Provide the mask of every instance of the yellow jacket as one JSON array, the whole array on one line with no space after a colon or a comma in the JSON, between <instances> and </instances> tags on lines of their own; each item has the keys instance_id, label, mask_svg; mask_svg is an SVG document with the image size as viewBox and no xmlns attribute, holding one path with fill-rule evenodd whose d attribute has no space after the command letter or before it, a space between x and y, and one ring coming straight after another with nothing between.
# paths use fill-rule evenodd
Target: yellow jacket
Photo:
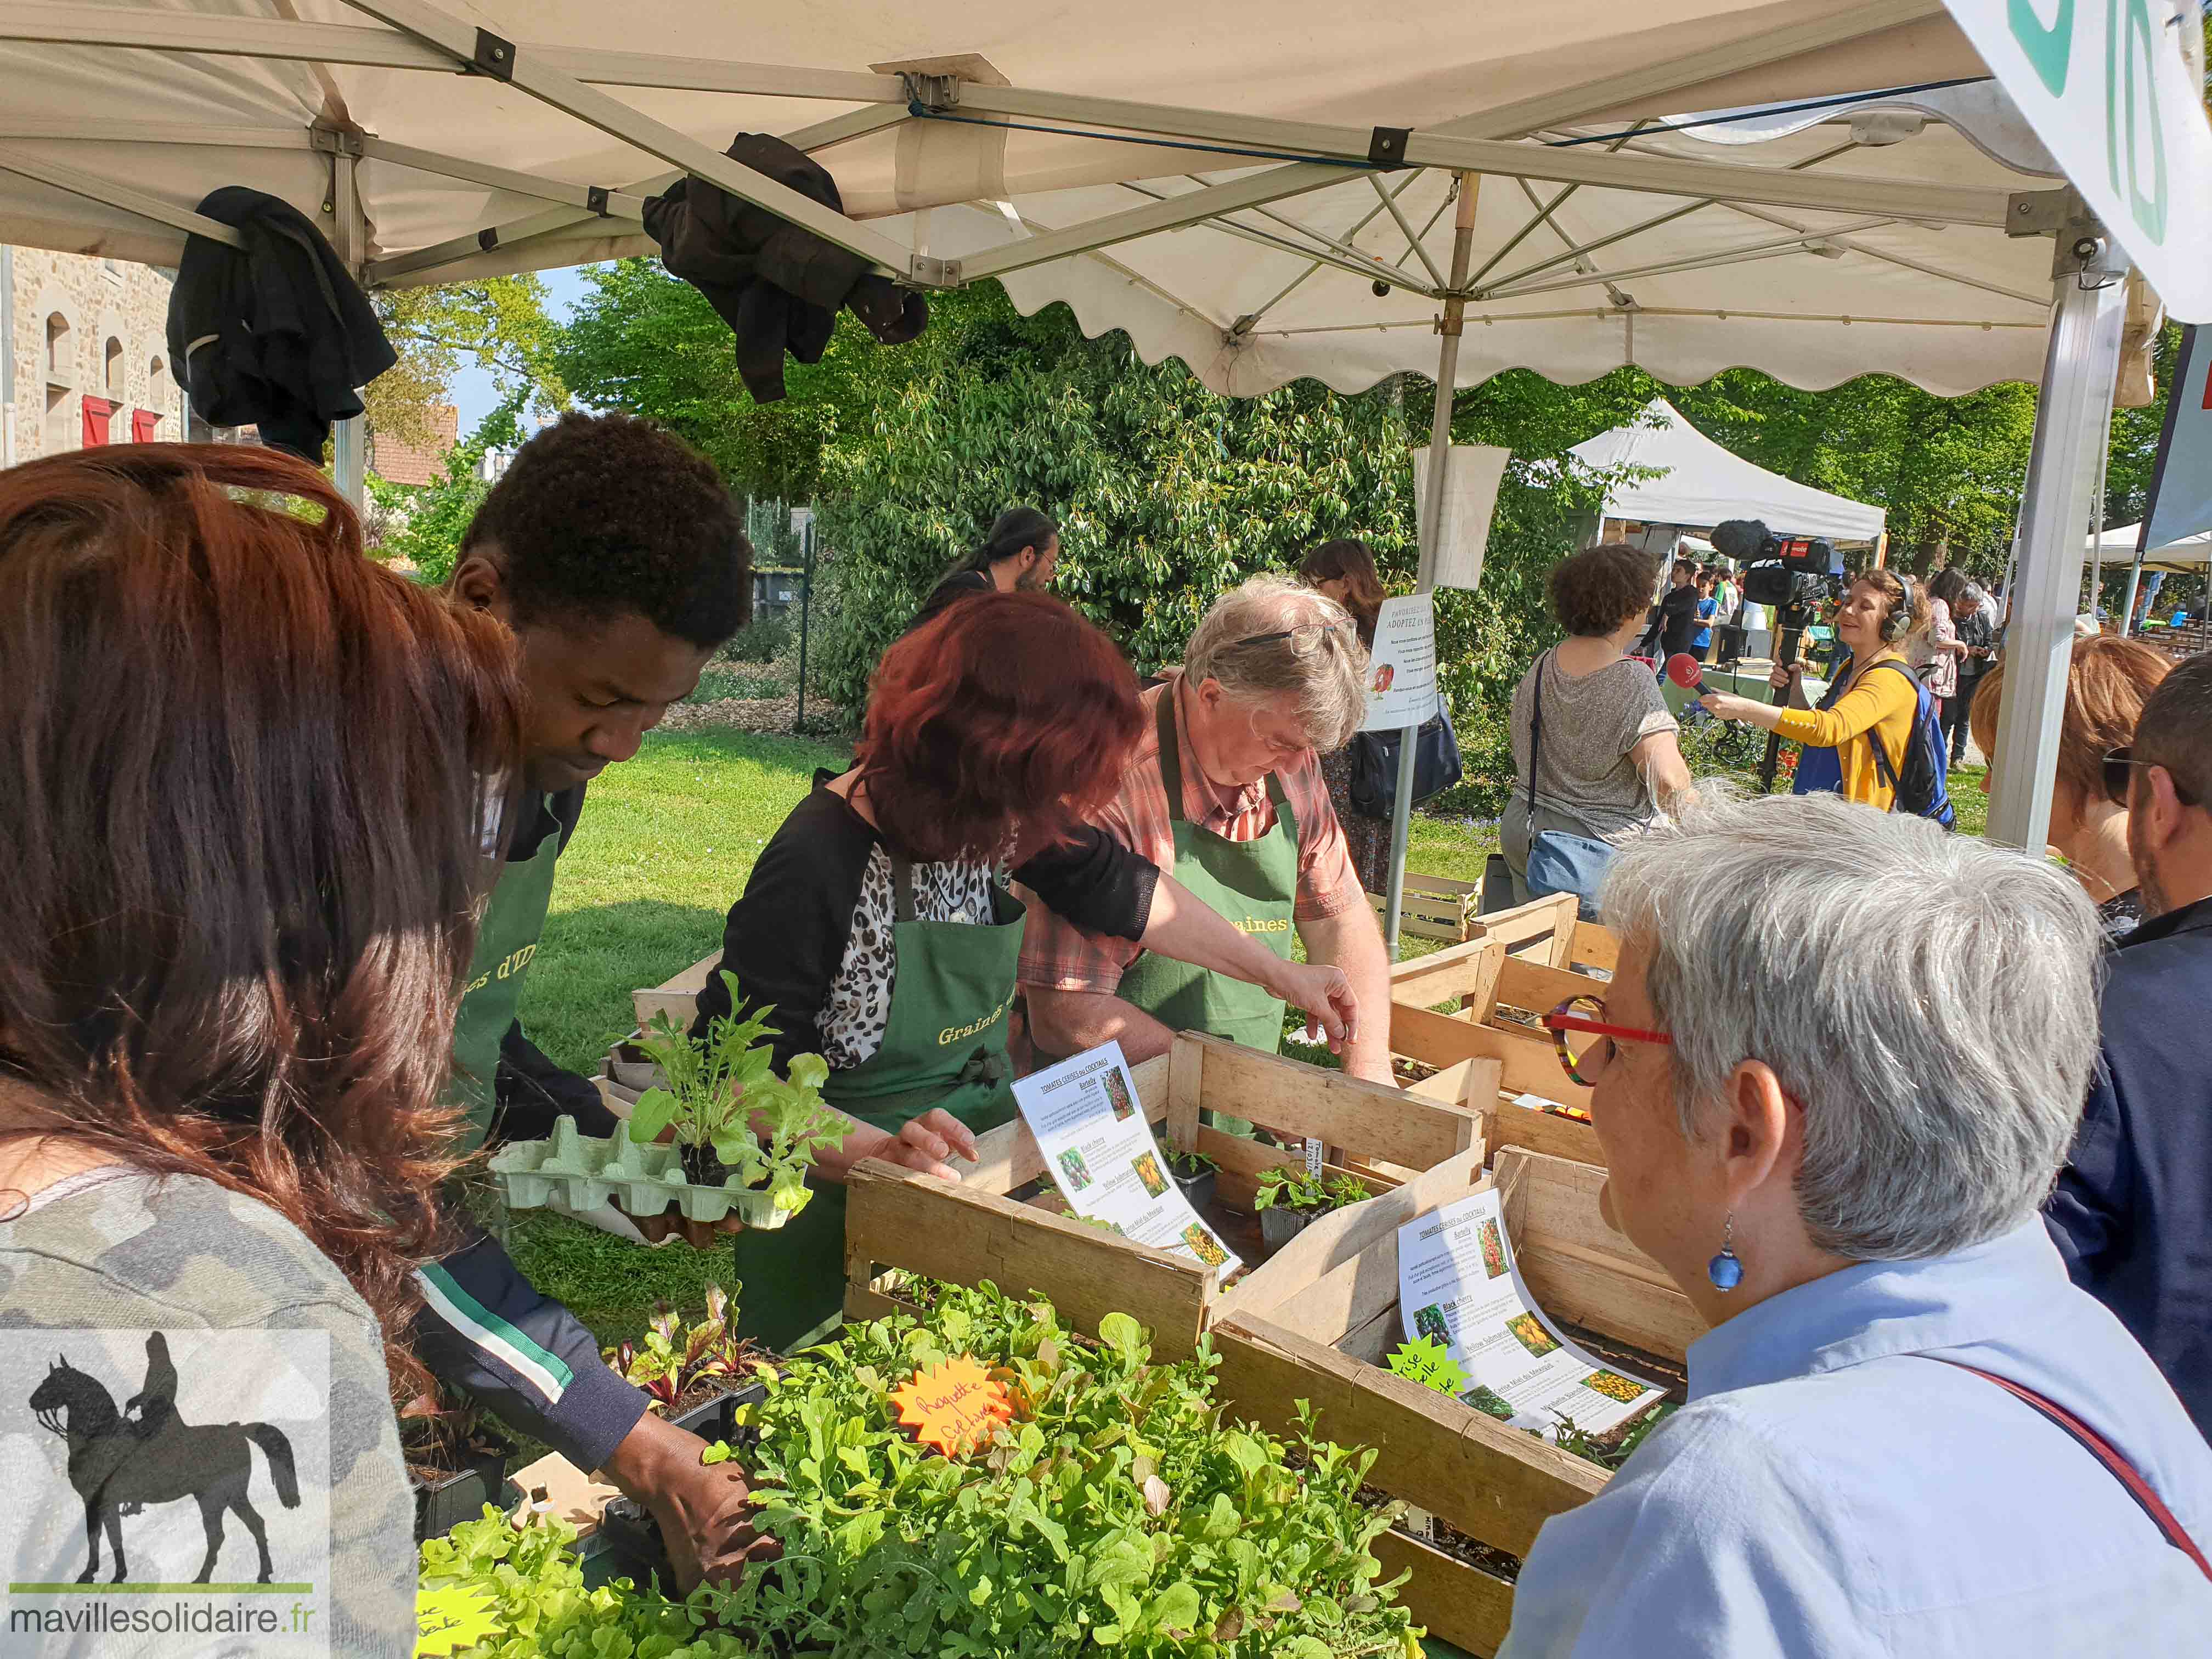
<instances>
[{"instance_id":1,"label":"yellow jacket","mask_svg":"<svg viewBox=\"0 0 2212 1659\"><path fill-rule=\"evenodd\" d=\"M1917 702L1917 684L1908 674L1890 670L1872 672L1877 663L1904 661L1887 651L1854 672L1850 688L1828 710L1784 709L1777 728L1782 737L1810 745L1838 749L1845 798L1887 811L1893 805L1893 791L1876 764L1870 743L1881 739L1893 775L1902 770Z\"/></svg>"}]
</instances>

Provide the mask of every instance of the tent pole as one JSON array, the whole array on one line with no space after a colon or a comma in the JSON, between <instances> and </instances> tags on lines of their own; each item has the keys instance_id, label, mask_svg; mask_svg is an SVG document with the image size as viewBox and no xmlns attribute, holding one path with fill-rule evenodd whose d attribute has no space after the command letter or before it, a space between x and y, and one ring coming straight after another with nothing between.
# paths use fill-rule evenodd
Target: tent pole
<instances>
[{"instance_id":1,"label":"tent pole","mask_svg":"<svg viewBox=\"0 0 2212 1659\"><path fill-rule=\"evenodd\" d=\"M368 237L365 210L357 188L358 138L351 134L333 133L331 204L334 222L331 243L346 269L358 282L363 279L367 261ZM365 509L368 434L365 414L337 422L333 428L332 479L338 491L359 511Z\"/></svg>"},{"instance_id":2,"label":"tent pole","mask_svg":"<svg viewBox=\"0 0 2212 1659\"><path fill-rule=\"evenodd\" d=\"M1427 507L1421 530L1416 594L1432 593L1451 501L1447 488L1453 404L1480 179L1480 174L1462 173L1455 218L1450 282L1439 327L1442 340L1433 408L1425 490ZM1408 844L1418 727L1407 727L1401 733L1387 896L1386 940L1392 959L1396 960L1400 944L1405 866Z\"/></svg>"},{"instance_id":3,"label":"tent pole","mask_svg":"<svg viewBox=\"0 0 2212 1659\"><path fill-rule=\"evenodd\" d=\"M2058 231L2052 319L2027 480L2006 653L2007 683L1991 767L1992 786L1987 836L2037 854L2046 845L2060 725L2082 573L2082 536L2097 467L2093 445L2105 442L2125 319L2125 258L2098 223L2085 216Z\"/></svg>"},{"instance_id":4,"label":"tent pole","mask_svg":"<svg viewBox=\"0 0 2212 1659\"><path fill-rule=\"evenodd\" d=\"M2131 565L2120 630L2123 636L2132 635L2143 566L2142 526L2138 526L2138 546Z\"/></svg>"},{"instance_id":5,"label":"tent pole","mask_svg":"<svg viewBox=\"0 0 2212 1659\"><path fill-rule=\"evenodd\" d=\"M2093 526L2093 562L2086 612L2094 619L2097 617L2100 602L2103 566L2102 538L2106 520L2106 497L2109 455L2109 411L2107 413L2105 436L2098 454L2094 493L2092 502ZM2138 543L2140 547L2142 526L2138 526Z\"/></svg>"}]
</instances>

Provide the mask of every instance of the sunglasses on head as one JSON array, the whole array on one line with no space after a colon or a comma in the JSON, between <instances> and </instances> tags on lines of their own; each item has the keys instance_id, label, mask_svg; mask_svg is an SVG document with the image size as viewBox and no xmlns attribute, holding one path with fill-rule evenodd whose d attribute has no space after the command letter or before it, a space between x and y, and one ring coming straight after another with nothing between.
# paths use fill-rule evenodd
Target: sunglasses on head
<instances>
[{"instance_id":1,"label":"sunglasses on head","mask_svg":"<svg viewBox=\"0 0 2212 1659\"><path fill-rule=\"evenodd\" d=\"M2101 760L2103 783L2108 799L2124 807L2130 801L2134 769L2162 764L2136 759L2132 755L2131 745L2114 748L2106 752ZM2174 779L2173 785L2177 799L2185 806L2195 806L2201 804Z\"/></svg>"},{"instance_id":2,"label":"sunglasses on head","mask_svg":"<svg viewBox=\"0 0 2212 1659\"><path fill-rule=\"evenodd\" d=\"M1321 649L1325 640L1333 639L1340 630L1340 624L1329 622L1310 622L1291 628L1242 637L1232 642L1232 648L1245 648L1288 641L1293 654L1301 658L1312 655Z\"/></svg>"}]
</instances>

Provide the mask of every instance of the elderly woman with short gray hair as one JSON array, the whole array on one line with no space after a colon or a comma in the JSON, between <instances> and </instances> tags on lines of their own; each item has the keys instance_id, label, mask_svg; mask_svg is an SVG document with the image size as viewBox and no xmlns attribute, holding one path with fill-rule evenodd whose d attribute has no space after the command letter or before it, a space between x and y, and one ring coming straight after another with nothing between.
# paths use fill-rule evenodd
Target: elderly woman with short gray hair
<instances>
[{"instance_id":1,"label":"elderly woman with short gray hair","mask_svg":"<svg viewBox=\"0 0 2212 1659\"><path fill-rule=\"evenodd\" d=\"M1524 1565L1504 1656L2000 1654L2008 1657L2202 1650L2212 1621L2212 1455L2155 1367L2107 1310L2073 1286L2038 1213L2069 1146L2094 1054L2099 927L2076 884L2042 862L1826 795L1734 801L1705 800L1620 851L1602 894L1622 954L1601 1005L1564 1007L1549 1018L1584 1080L1607 1162L1606 1217L1660 1263L1713 1328L1688 1350L1690 1403L1654 1432L1595 1500L1547 1522Z\"/></svg>"}]
</instances>

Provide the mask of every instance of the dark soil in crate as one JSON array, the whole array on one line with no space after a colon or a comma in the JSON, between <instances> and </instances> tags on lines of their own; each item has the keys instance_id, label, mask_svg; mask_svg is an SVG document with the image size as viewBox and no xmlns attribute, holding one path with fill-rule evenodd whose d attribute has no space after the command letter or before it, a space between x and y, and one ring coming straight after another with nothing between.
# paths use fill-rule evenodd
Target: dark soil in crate
<instances>
[{"instance_id":1,"label":"dark soil in crate","mask_svg":"<svg viewBox=\"0 0 2212 1659\"><path fill-rule=\"evenodd\" d=\"M417 1461L410 1455L406 1466L415 1507L415 1533L416 1542L447 1533L462 1522L479 1518L486 1504L502 1508L507 1507L507 1471L515 1449L504 1439L487 1430L478 1429L461 1458L459 1469Z\"/></svg>"}]
</instances>

